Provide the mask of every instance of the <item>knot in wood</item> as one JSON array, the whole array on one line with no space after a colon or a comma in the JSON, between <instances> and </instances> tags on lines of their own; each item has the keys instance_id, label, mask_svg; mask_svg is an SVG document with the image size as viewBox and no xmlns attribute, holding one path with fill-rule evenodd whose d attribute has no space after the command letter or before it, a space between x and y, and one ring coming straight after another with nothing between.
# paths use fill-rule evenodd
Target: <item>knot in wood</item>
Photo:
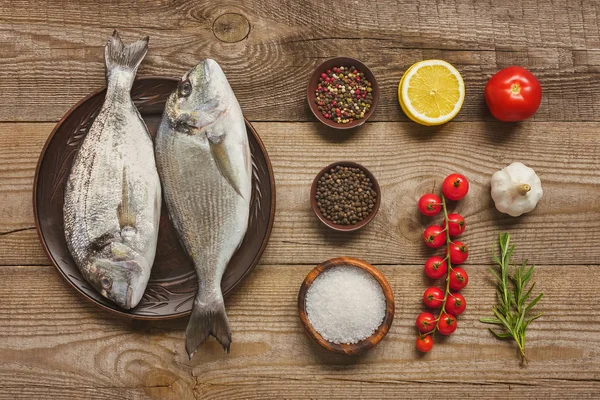
<instances>
[{"instance_id":1,"label":"knot in wood","mask_svg":"<svg viewBox=\"0 0 600 400\"><path fill-rule=\"evenodd\" d=\"M250 23L246 17L237 13L226 13L221 15L214 21L212 29L214 34L217 39L223 42L230 43L238 42L246 38L250 32Z\"/></svg>"}]
</instances>

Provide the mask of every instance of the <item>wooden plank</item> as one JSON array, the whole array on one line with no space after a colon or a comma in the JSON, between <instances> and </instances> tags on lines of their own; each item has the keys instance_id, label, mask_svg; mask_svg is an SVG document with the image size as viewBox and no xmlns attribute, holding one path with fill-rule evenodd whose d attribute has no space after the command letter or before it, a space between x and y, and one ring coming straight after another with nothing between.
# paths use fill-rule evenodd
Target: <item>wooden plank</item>
<instances>
[{"instance_id":1,"label":"wooden plank","mask_svg":"<svg viewBox=\"0 0 600 400\"><path fill-rule=\"evenodd\" d=\"M45 264L49 262L41 246L35 228L32 205L32 192L35 167L44 143L53 128L53 124L0 124L0 247L1 257L0 265L5 264L19 265L28 264Z\"/></svg>"},{"instance_id":2,"label":"wooden plank","mask_svg":"<svg viewBox=\"0 0 600 400\"><path fill-rule=\"evenodd\" d=\"M477 319L489 315L495 302L494 283L485 265L469 266L470 283L463 292L468 302L467 312L459 318L459 327L454 335L438 343L429 355L420 356L414 348L414 318L422 309L420 296L427 283L420 266L379 266L394 290L397 314L389 334L378 346L360 357L352 358L328 353L309 340L298 319L296 307L297 289L312 266L259 266L227 302L234 342L228 356L213 339L207 342L192 362L188 362L184 347L185 319L157 323L137 322L115 317L84 300L49 266L0 268L0 299L0 399L23 398L75 398L81 396L98 399L121 398L182 399L203 398L219 399L302 398L412 398L427 389L443 390L446 398L479 397L484 389L487 398L563 398L575 395L590 399L600 388L600 316L595 312L596 294L600 289L600 278L594 266L537 266L536 271L537 290L547 293L538 309L545 315L533 324L528 332L529 365L520 368L515 347L509 342L497 341Z\"/></svg>"},{"instance_id":3,"label":"wooden plank","mask_svg":"<svg viewBox=\"0 0 600 400\"><path fill-rule=\"evenodd\" d=\"M600 72L597 67L597 53L600 46L600 36L597 17L600 5L593 1L524 0L517 3L495 0L487 2L451 2L432 0L416 3L406 0L378 0L358 11L354 3L311 2L309 6L300 2L275 0L230 2L193 1L167 2L156 0L145 2L143 8L120 2L100 8L95 0L77 2L36 0L27 2L3 2L0 9L0 121L56 121L77 101L104 83L103 44L114 28L119 28L127 41L145 35L151 35L151 49L140 69L140 75L180 76L203 57L215 57L224 68L246 114L251 120L272 121L313 121L306 106L305 89L309 75L323 59L340 55L359 58L372 68L382 88L382 97L374 121L408 121L397 104L396 87L403 72L414 62L429 58L443 58L456 65L464 76L467 87L466 102L456 120L471 121L491 118L483 102L483 87L490 76L500 68L516 64L531 69L539 78L544 89L543 104L534 119L541 121L600 120ZM239 14L236 18L222 17L227 13Z\"/></svg>"},{"instance_id":4,"label":"wooden plank","mask_svg":"<svg viewBox=\"0 0 600 400\"><path fill-rule=\"evenodd\" d=\"M62 387L38 385L29 385L25 387L21 386L14 387L0 386L0 399L4 400L7 399L26 400L37 399L35 400L58 399L65 400L70 399L103 400L107 399L122 400L139 400L151 398L145 393L153 388L139 389L135 388L93 387ZM193 397L164 397L160 399L170 400L187 399L193 400ZM153 397L157 399L161 397Z\"/></svg>"},{"instance_id":5,"label":"wooden plank","mask_svg":"<svg viewBox=\"0 0 600 400\"><path fill-rule=\"evenodd\" d=\"M421 217L416 208L416 202L421 195L434 189L439 192L442 179L450 172L463 172L471 181L470 194L455 207L468 220L464 240L470 247L470 263L489 263L497 232L509 230L519 243L518 251L538 264L599 264L600 257L600 207L597 197L600 180L600 140L598 123L526 123L510 128L500 123L452 123L437 129L427 129L412 123L371 123L353 133L334 132L314 123L255 123L256 127L267 147L274 167L277 187L277 210L272 238L263 258L264 263L314 264L336 255L360 256L376 264L419 264L430 253L419 239L424 227L440 220ZM35 233L31 204L31 189L36 159L53 124L24 124L0 123L0 228L0 232L18 232L0 235L0 265L48 264ZM312 213L308 197L309 187L316 173L328 163L344 159L357 161L372 170L382 186L383 196L381 211L371 225L353 234L335 233L322 226ZM543 180L544 197L534 212L519 218L508 217L496 211L489 195L489 180L494 171L518 160L534 168Z\"/></svg>"}]
</instances>

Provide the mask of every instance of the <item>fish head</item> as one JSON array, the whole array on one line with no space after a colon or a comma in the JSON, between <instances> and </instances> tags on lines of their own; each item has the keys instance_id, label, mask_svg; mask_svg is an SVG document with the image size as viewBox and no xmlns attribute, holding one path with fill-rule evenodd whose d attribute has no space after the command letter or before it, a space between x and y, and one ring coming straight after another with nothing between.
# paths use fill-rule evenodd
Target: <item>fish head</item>
<instances>
[{"instance_id":1,"label":"fish head","mask_svg":"<svg viewBox=\"0 0 600 400\"><path fill-rule=\"evenodd\" d=\"M122 308L129 309L136 307L143 296L149 277L150 266L142 256L125 244L118 242L111 242L105 246L97 253L88 260L83 270L89 283L101 294Z\"/></svg>"},{"instance_id":2,"label":"fish head","mask_svg":"<svg viewBox=\"0 0 600 400\"><path fill-rule=\"evenodd\" d=\"M205 59L184 74L178 85L177 89L171 94L166 103L166 112L171 122L175 125L183 128L200 129L212 123L226 111L229 103L234 96L226 77L218 63L211 59Z\"/></svg>"}]
</instances>

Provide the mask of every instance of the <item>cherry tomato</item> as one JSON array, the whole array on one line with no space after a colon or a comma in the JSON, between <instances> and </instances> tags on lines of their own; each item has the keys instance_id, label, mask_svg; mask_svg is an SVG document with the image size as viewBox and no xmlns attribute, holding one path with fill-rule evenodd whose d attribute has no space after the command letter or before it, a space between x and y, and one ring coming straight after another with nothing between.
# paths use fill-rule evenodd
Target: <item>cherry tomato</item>
<instances>
[{"instance_id":1,"label":"cherry tomato","mask_svg":"<svg viewBox=\"0 0 600 400\"><path fill-rule=\"evenodd\" d=\"M452 213L448 215L448 231L449 235L455 237L461 235L464 231L466 227L465 220L460 214ZM443 228L447 227L446 226L446 222L444 219Z\"/></svg>"},{"instance_id":2,"label":"cherry tomato","mask_svg":"<svg viewBox=\"0 0 600 400\"><path fill-rule=\"evenodd\" d=\"M450 260L453 265L463 264L468 258L468 246L461 242L455 241L450 244Z\"/></svg>"},{"instance_id":3,"label":"cherry tomato","mask_svg":"<svg viewBox=\"0 0 600 400\"><path fill-rule=\"evenodd\" d=\"M432 338L431 335L429 335L422 337L418 337L416 340L416 346L418 350L424 353L425 353L429 352L432 348L434 343Z\"/></svg>"},{"instance_id":4,"label":"cherry tomato","mask_svg":"<svg viewBox=\"0 0 600 400\"><path fill-rule=\"evenodd\" d=\"M416 346L418 350L424 353L425 353L429 352L432 348L434 343L431 335L429 335L422 337L418 337L416 340Z\"/></svg>"},{"instance_id":5,"label":"cherry tomato","mask_svg":"<svg viewBox=\"0 0 600 400\"><path fill-rule=\"evenodd\" d=\"M532 73L521 67L514 66L503 69L496 73L487 83L484 92L485 96L485 100L493 116L499 120L506 122L522 121L534 115L540 106L542 95L542 91L540 83Z\"/></svg>"},{"instance_id":6,"label":"cherry tomato","mask_svg":"<svg viewBox=\"0 0 600 400\"><path fill-rule=\"evenodd\" d=\"M423 236L425 243L428 247L434 248L438 248L443 246L446 242L446 233L441 226L437 225L431 225L425 229Z\"/></svg>"},{"instance_id":7,"label":"cherry tomato","mask_svg":"<svg viewBox=\"0 0 600 400\"><path fill-rule=\"evenodd\" d=\"M418 330L422 333L426 333L430 332L435 329L436 323L436 319L434 315L428 312L424 312L419 314L416 320L416 326Z\"/></svg>"},{"instance_id":8,"label":"cherry tomato","mask_svg":"<svg viewBox=\"0 0 600 400\"><path fill-rule=\"evenodd\" d=\"M447 264L442 257L436 256L431 256L426 262L424 268L425 273L429 278L433 279L437 279L441 278L446 274L447 270Z\"/></svg>"},{"instance_id":9,"label":"cherry tomato","mask_svg":"<svg viewBox=\"0 0 600 400\"><path fill-rule=\"evenodd\" d=\"M455 173L447 176L444 180L442 184L442 189L444 196L450 200L461 200L467 193L469 188L469 184L467 180L463 175Z\"/></svg>"},{"instance_id":10,"label":"cherry tomato","mask_svg":"<svg viewBox=\"0 0 600 400\"><path fill-rule=\"evenodd\" d=\"M438 330L440 334L448 336L452 334L456 330L457 326L457 322L455 317L451 314L443 313L440 318L438 325Z\"/></svg>"},{"instance_id":11,"label":"cherry tomato","mask_svg":"<svg viewBox=\"0 0 600 400\"><path fill-rule=\"evenodd\" d=\"M427 216L433 216L439 213L441 209L442 202L440 198L434 194L425 194L419 199L418 203L418 207L421 213Z\"/></svg>"},{"instance_id":12,"label":"cherry tomato","mask_svg":"<svg viewBox=\"0 0 600 400\"><path fill-rule=\"evenodd\" d=\"M423 295L423 299L424 303L427 307L434 308L440 307L442 305L444 298L444 292L440 289L436 287L431 287L426 289Z\"/></svg>"},{"instance_id":13,"label":"cherry tomato","mask_svg":"<svg viewBox=\"0 0 600 400\"><path fill-rule=\"evenodd\" d=\"M465 311L466 305L466 301L464 297L459 293L454 293L449 296L445 307L446 311L452 315L457 316L461 315Z\"/></svg>"},{"instance_id":14,"label":"cherry tomato","mask_svg":"<svg viewBox=\"0 0 600 400\"><path fill-rule=\"evenodd\" d=\"M452 290L460 290L467 286L468 282L468 276L465 270L459 267L454 267L450 272L450 280L449 285Z\"/></svg>"}]
</instances>

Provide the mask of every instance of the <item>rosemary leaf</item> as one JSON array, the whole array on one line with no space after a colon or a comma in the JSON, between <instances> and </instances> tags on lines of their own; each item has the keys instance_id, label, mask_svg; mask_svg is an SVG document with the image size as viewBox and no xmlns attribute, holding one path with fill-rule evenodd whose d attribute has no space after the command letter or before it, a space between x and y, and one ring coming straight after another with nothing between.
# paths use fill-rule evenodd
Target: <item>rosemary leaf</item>
<instances>
[{"instance_id":1,"label":"rosemary leaf","mask_svg":"<svg viewBox=\"0 0 600 400\"><path fill-rule=\"evenodd\" d=\"M510 333L500 333L490 328L490 330L494 335L500 339L505 339L512 338L512 334Z\"/></svg>"},{"instance_id":2,"label":"rosemary leaf","mask_svg":"<svg viewBox=\"0 0 600 400\"><path fill-rule=\"evenodd\" d=\"M511 275L510 268L511 259L515 246L510 244L510 235L506 232L499 235L500 256L494 255L494 261L499 265L499 270L489 269L497 280L497 293L499 305L492 308L494 317L488 318L481 318L479 322L503 326L506 332L499 332L490 328L490 330L497 338L502 339L512 338L517 344L523 362L528 362L525 351L526 330L530 323L543 315L541 313L533 316L528 316L532 309L542 298L544 293L538 295L527 304L536 283L529 284L534 274L534 265L528 266L528 259L519 266L513 266Z\"/></svg>"},{"instance_id":3,"label":"rosemary leaf","mask_svg":"<svg viewBox=\"0 0 600 400\"><path fill-rule=\"evenodd\" d=\"M480 321L486 323L493 324L497 324L502 325L502 321L496 318L481 318Z\"/></svg>"},{"instance_id":4,"label":"rosemary leaf","mask_svg":"<svg viewBox=\"0 0 600 400\"><path fill-rule=\"evenodd\" d=\"M540 300L543 296L543 293L541 293L526 307L525 312L529 312Z\"/></svg>"}]
</instances>

